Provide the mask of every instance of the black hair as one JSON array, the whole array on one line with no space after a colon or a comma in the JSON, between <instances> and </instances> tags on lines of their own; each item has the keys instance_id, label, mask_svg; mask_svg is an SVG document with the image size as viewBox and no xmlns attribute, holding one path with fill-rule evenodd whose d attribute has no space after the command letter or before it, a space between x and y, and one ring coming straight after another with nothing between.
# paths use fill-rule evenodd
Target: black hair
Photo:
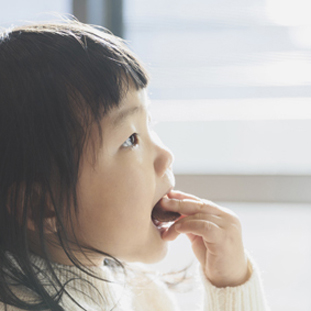
<instances>
[{"instance_id":1,"label":"black hair","mask_svg":"<svg viewBox=\"0 0 311 311\"><path fill-rule=\"evenodd\" d=\"M123 97L129 88L144 89L148 83L148 77L142 65L121 39L114 36L103 28L83 24L76 21L38 24L14 28L0 33L0 302L27 310L63 310L59 302L66 289L57 279L47 250L44 229L44 222L52 213L55 217L59 243L73 264L82 270L85 268L70 250L65 223L79 212L76 189L78 178L80 161L83 156L83 152L90 138L91 127L95 124L101 134L100 120L114 107L118 107ZM31 253L27 226L30 218L38 232L41 252L55 283L59 285L57 295L50 295L41 283L36 268L31 260ZM9 280L21 285L36 294L37 300L31 303L22 300L12 291ZM117 259L98 250L93 250L112 258L118 265L122 265ZM82 252L86 249L75 240Z\"/></svg>"}]
</instances>

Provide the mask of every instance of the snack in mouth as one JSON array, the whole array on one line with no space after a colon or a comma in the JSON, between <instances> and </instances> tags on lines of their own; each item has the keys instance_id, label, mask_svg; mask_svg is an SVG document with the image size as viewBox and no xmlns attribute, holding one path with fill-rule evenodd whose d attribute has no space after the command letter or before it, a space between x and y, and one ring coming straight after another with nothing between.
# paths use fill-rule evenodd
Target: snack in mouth
<instances>
[{"instance_id":1,"label":"snack in mouth","mask_svg":"<svg viewBox=\"0 0 311 311\"><path fill-rule=\"evenodd\" d=\"M160 222L172 222L174 221L181 216L179 213L175 212L168 211L164 211L159 209L154 209L152 213L152 218Z\"/></svg>"},{"instance_id":2,"label":"snack in mouth","mask_svg":"<svg viewBox=\"0 0 311 311\"><path fill-rule=\"evenodd\" d=\"M155 206L153 209L152 214L152 219L158 223L161 222L172 222L179 218L182 215L176 212L168 211L167 211L163 209L160 203L161 199Z\"/></svg>"}]
</instances>

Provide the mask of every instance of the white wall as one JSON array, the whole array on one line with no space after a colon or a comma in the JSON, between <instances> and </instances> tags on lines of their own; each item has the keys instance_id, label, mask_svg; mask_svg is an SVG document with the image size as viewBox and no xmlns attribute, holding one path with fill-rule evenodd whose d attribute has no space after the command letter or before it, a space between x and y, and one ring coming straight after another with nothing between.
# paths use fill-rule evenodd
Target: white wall
<instances>
[{"instance_id":1,"label":"white wall","mask_svg":"<svg viewBox=\"0 0 311 311\"><path fill-rule=\"evenodd\" d=\"M260 175L264 174L271 175L311 175L311 99L286 99L273 99L241 100L195 101L184 103L180 101L155 101L151 106L155 120L161 121L154 128L162 140L175 154L174 172L178 174L246 174Z\"/></svg>"}]
</instances>

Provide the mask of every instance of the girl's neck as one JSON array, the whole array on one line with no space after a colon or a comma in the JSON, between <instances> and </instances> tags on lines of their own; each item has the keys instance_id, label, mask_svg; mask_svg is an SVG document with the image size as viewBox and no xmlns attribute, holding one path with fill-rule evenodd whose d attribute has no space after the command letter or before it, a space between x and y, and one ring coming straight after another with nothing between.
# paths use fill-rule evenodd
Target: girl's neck
<instances>
[{"instance_id":1,"label":"girl's neck","mask_svg":"<svg viewBox=\"0 0 311 311\"><path fill-rule=\"evenodd\" d=\"M65 251L61 246L58 238L56 234L47 234L45 237L47 242L46 243L46 250L49 255L52 262L60 264L69 266L73 266L74 264L69 258ZM70 254L73 258L78 260L79 264L85 266L89 267L96 266L98 267L103 265L103 262L106 256L85 250L82 254L81 250L78 251L77 247L72 247L70 250L71 254ZM38 235L34 234L34 232L29 232L30 242L30 250L36 255L41 257L45 257L41 247L40 241Z\"/></svg>"}]
</instances>

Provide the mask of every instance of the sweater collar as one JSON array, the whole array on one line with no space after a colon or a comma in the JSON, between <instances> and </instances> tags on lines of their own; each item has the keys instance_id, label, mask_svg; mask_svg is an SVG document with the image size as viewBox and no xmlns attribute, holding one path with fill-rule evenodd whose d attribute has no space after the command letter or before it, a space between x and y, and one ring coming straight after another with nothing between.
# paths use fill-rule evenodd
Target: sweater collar
<instances>
[{"instance_id":1,"label":"sweater collar","mask_svg":"<svg viewBox=\"0 0 311 311\"><path fill-rule=\"evenodd\" d=\"M123 305L122 301L126 300L126 278L122 269L114 267L106 263L101 266L96 266L86 267L82 270L76 266L64 265L56 263L50 263L53 269L53 273L48 268L48 263L42 258L32 253L31 260L38 273L40 280L50 294L55 294L63 286L66 292L63 296L62 301L62 305L66 306L66 310L76 310L77 306L73 300L77 301L79 305L88 310L103 310L103 306L109 310L118 305L119 308L113 310L118 310ZM61 284L57 284L56 277ZM54 272L56 278L52 277ZM124 303L129 304L128 301Z\"/></svg>"}]
</instances>

